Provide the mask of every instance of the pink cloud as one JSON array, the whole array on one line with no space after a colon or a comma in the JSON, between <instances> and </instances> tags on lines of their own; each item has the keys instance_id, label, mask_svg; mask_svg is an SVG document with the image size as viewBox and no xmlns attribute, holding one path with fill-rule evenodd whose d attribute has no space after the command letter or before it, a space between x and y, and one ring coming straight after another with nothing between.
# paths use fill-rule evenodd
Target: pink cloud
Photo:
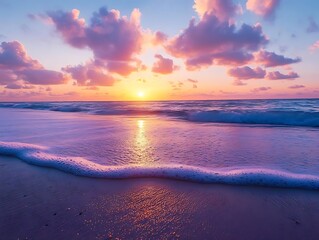
<instances>
[{"instance_id":1,"label":"pink cloud","mask_svg":"<svg viewBox=\"0 0 319 240\"><path fill-rule=\"evenodd\" d=\"M252 53L260 49L260 47L265 46L268 41L263 33L260 25L251 26L244 23L238 30L236 26L227 22L221 22L213 14L206 14L197 24L194 19L191 20L188 27L179 35L170 40L166 47L166 49L172 56L186 59L186 64L188 69L192 70L207 66L214 64L225 65L243 65L250 61L253 57Z\"/></svg>"},{"instance_id":2,"label":"pink cloud","mask_svg":"<svg viewBox=\"0 0 319 240\"><path fill-rule=\"evenodd\" d=\"M63 72L64 71L71 74L72 78L77 81L77 84L81 86L111 86L115 83L115 79L108 73L102 68L99 68L94 65L88 64L84 65L70 66L63 68Z\"/></svg>"},{"instance_id":3,"label":"pink cloud","mask_svg":"<svg viewBox=\"0 0 319 240\"><path fill-rule=\"evenodd\" d=\"M273 67L287 65L295 63L301 62L301 58L288 58L282 55L279 55L273 52L270 52L262 50L262 51L257 52L255 55L255 61L265 67Z\"/></svg>"},{"instance_id":4,"label":"pink cloud","mask_svg":"<svg viewBox=\"0 0 319 240\"><path fill-rule=\"evenodd\" d=\"M187 81L195 84L196 83L198 83L198 80L190 79L191 78L187 79Z\"/></svg>"},{"instance_id":5,"label":"pink cloud","mask_svg":"<svg viewBox=\"0 0 319 240\"><path fill-rule=\"evenodd\" d=\"M233 17L239 12L241 11L241 7L239 5L235 5L232 0L195 0L194 7L195 11L200 15L198 16L202 17L206 14L211 14L216 16L219 20L223 21L227 21Z\"/></svg>"},{"instance_id":6,"label":"pink cloud","mask_svg":"<svg viewBox=\"0 0 319 240\"><path fill-rule=\"evenodd\" d=\"M260 88L255 88L251 90L252 92L256 93L270 90L272 88L270 87L258 87Z\"/></svg>"},{"instance_id":7,"label":"pink cloud","mask_svg":"<svg viewBox=\"0 0 319 240\"><path fill-rule=\"evenodd\" d=\"M247 66L241 68L240 67L229 69L228 74L233 77L239 80L258 79L262 79L265 77L266 73L266 71L259 67L253 69Z\"/></svg>"},{"instance_id":8,"label":"pink cloud","mask_svg":"<svg viewBox=\"0 0 319 240\"><path fill-rule=\"evenodd\" d=\"M291 89L296 89L305 88L305 86L303 85L295 85L288 87Z\"/></svg>"},{"instance_id":9,"label":"pink cloud","mask_svg":"<svg viewBox=\"0 0 319 240\"><path fill-rule=\"evenodd\" d=\"M267 18L274 17L274 13L280 2L280 0L248 0L246 4L246 8L251 11L258 15L260 15Z\"/></svg>"},{"instance_id":10,"label":"pink cloud","mask_svg":"<svg viewBox=\"0 0 319 240\"><path fill-rule=\"evenodd\" d=\"M57 31L61 34L65 42L76 48L83 48L88 47L93 51L95 60L104 61L106 65L110 62L111 66L109 70L121 74L127 75L127 71L121 71L123 70L117 67L121 65L125 67L129 66L131 62L136 62L135 55L140 53L143 41L143 34L140 25L140 13L138 9L134 9L130 18L125 17L121 17L120 12L116 10L108 10L105 8L100 8L99 11L93 14L90 25L86 25L85 20L79 17L79 11L75 9L70 12L58 11L52 12L48 12L48 16L52 19ZM136 69L131 68L131 72ZM123 63L127 61L127 65ZM117 64L114 62L120 62Z\"/></svg>"},{"instance_id":11,"label":"pink cloud","mask_svg":"<svg viewBox=\"0 0 319 240\"><path fill-rule=\"evenodd\" d=\"M269 72L267 75L267 79L272 80L293 80L300 77L299 76L298 74L294 72L290 72L287 74L283 74L278 71L273 71L275 72Z\"/></svg>"},{"instance_id":12,"label":"pink cloud","mask_svg":"<svg viewBox=\"0 0 319 240\"><path fill-rule=\"evenodd\" d=\"M5 85L17 80L17 78L16 74L15 74L10 70L1 70L0 68L0 85Z\"/></svg>"},{"instance_id":13,"label":"pink cloud","mask_svg":"<svg viewBox=\"0 0 319 240\"><path fill-rule=\"evenodd\" d=\"M152 70L153 72L163 74L169 74L173 72L173 71L177 69L177 66L175 66L173 60L166 58L159 54L158 54L154 56L157 60L154 64Z\"/></svg>"},{"instance_id":14,"label":"pink cloud","mask_svg":"<svg viewBox=\"0 0 319 240\"><path fill-rule=\"evenodd\" d=\"M311 45L309 49L312 51L315 51L319 49L319 40L317 41L313 44Z\"/></svg>"},{"instance_id":15,"label":"pink cloud","mask_svg":"<svg viewBox=\"0 0 319 240\"><path fill-rule=\"evenodd\" d=\"M105 66L108 71L117 73L123 76L127 76L133 72L139 70L139 66L135 66L137 65L135 64L139 65L139 63L137 62L134 63L130 62L125 62L127 61L122 62L118 61L109 61Z\"/></svg>"}]
</instances>

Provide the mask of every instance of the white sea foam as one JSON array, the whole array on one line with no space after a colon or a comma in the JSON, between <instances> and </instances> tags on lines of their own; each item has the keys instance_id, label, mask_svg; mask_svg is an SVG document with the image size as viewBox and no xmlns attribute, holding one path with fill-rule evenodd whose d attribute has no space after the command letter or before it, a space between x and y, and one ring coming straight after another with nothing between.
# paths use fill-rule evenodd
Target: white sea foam
<instances>
[{"instance_id":1,"label":"white sea foam","mask_svg":"<svg viewBox=\"0 0 319 240\"><path fill-rule=\"evenodd\" d=\"M46 153L46 148L41 146L21 143L9 142L0 142L0 154L12 156L16 157L28 163L40 166L54 168L69 173L81 176L97 178L122 179L127 178L165 178L195 182L206 183L215 183L239 185L253 185L273 187L293 188L314 189L319 190L319 176L304 174L298 174L281 171L273 169L257 168L229 169L206 169L199 167L172 164L166 165L159 165L149 166L135 165L107 166L92 162L80 157L64 157Z\"/></svg>"}]
</instances>

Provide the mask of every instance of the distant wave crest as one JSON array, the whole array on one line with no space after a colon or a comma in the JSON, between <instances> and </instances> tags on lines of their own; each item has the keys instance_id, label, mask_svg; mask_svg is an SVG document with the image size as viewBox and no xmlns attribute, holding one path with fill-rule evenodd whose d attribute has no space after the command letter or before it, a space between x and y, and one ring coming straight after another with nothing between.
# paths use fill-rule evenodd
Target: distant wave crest
<instances>
[{"instance_id":1,"label":"distant wave crest","mask_svg":"<svg viewBox=\"0 0 319 240\"><path fill-rule=\"evenodd\" d=\"M69 173L81 176L97 178L119 179L130 178L164 178L180 180L203 183L214 183L238 185L252 185L272 187L292 188L313 189L319 190L319 176L304 174L298 174L270 169L258 169L254 168L250 169L244 169L228 170L222 169L210 170L198 167L183 165L166 165L144 166L135 165L115 166L106 166L91 162L83 158L77 157L65 157L49 154L45 152L46 148L36 145L11 142L0 142L0 154L17 157L27 163L45 167L54 168Z\"/></svg>"},{"instance_id":2,"label":"distant wave crest","mask_svg":"<svg viewBox=\"0 0 319 240\"><path fill-rule=\"evenodd\" d=\"M189 114L188 120L198 122L207 122L230 123L258 124L279 125L302 126L319 127L319 112L313 112L291 111L229 111L222 111L217 110L213 111L209 111L197 112Z\"/></svg>"},{"instance_id":3,"label":"distant wave crest","mask_svg":"<svg viewBox=\"0 0 319 240\"><path fill-rule=\"evenodd\" d=\"M87 102L75 102L47 103L0 103L0 107L5 108L19 108L26 109L45 110L63 112L84 112L89 114L102 115L114 115L135 116L158 115L172 117L193 122L229 123L242 124L256 124L277 125L296 126L319 127L319 111L305 111L283 108L278 110L270 109L258 109L252 108L250 109L248 103L245 109L234 109L234 107L242 108L241 104L235 105L233 104L232 108L227 108L229 105L216 110L210 110L211 106L209 104L197 103L192 104L186 103L168 103L160 105L156 105L156 103L144 104L134 104L114 102L103 103Z\"/></svg>"}]
</instances>

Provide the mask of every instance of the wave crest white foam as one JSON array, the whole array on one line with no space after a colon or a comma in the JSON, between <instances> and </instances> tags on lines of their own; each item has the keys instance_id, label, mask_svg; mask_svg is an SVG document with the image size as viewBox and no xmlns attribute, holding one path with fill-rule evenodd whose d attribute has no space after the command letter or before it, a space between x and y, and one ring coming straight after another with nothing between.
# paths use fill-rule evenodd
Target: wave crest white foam
<instances>
[{"instance_id":1,"label":"wave crest white foam","mask_svg":"<svg viewBox=\"0 0 319 240\"><path fill-rule=\"evenodd\" d=\"M186 102L143 102L139 103L125 102L47 102L41 103L37 102L33 103L0 103L0 108L16 108L21 109L44 110L62 112L80 112L89 114L100 115L140 116L155 115L166 116L194 122L234 123L239 124L260 124L275 125L296 126L319 127L319 100L306 100L292 101L284 100L280 101L270 100L261 102L256 100L246 101L202 101Z\"/></svg>"},{"instance_id":2,"label":"wave crest white foam","mask_svg":"<svg viewBox=\"0 0 319 240\"><path fill-rule=\"evenodd\" d=\"M212 111L204 111L192 113L188 116L188 120L198 122L206 122L229 123L235 123L258 124L279 125L300 126L319 127L319 113L317 112L286 111L229 111L223 111L216 110Z\"/></svg>"},{"instance_id":3,"label":"wave crest white foam","mask_svg":"<svg viewBox=\"0 0 319 240\"><path fill-rule=\"evenodd\" d=\"M122 179L127 178L165 178L188 181L203 183L214 183L240 185L252 185L272 187L294 188L313 189L319 190L319 176L303 174L298 174L270 169L258 169L254 168L248 169L225 170L225 169L214 170L184 165L166 165L144 166L136 165L114 166L107 166L95 163L79 157L64 157L46 153L46 148L41 146L29 144L10 142L0 142L0 155L7 155L16 157L27 163L39 166L54 168L69 173L81 176L97 178Z\"/></svg>"}]
</instances>

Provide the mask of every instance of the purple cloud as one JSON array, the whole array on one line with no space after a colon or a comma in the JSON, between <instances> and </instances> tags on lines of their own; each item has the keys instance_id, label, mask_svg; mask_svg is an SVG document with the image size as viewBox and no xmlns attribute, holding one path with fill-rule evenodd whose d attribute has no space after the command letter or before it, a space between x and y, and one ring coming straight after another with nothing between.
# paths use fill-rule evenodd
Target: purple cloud
<instances>
[{"instance_id":1,"label":"purple cloud","mask_svg":"<svg viewBox=\"0 0 319 240\"><path fill-rule=\"evenodd\" d=\"M267 75L267 79L272 80L293 80L300 77L299 76L298 74L294 72L290 72L287 74L283 74L278 71L273 71L275 72L269 72Z\"/></svg>"},{"instance_id":2,"label":"purple cloud","mask_svg":"<svg viewBox=\"0 0 319 240\"><path fill-rule=\"evenodd\" d=\"M288 87L291 89L296 89L305 88L305 86L303 85L295 85Z\"/></svg>"},{"instance_id":3,"label":"purple cloud","mask_svg":"<svg viewBox=\"0 0 319 240\"><path fill-rule=\"evenodd\" d=\"M255 88L251 90L252 92L256 93L270 90L272 88L270 87L258 87L260 88Z\"/></svg>"},{"instance_id":4,"label":"purple cloud","mask_svg":"<svg viewBox=\"0 0 319 240\"><path fill-rule=\"evenodd\" d=\"M252 53L261 47L266 45L268 41L263 33L260 25L251 26L244 23L239 29L236 29L235 25L219 21L217 17L211 14L205 14L198 24L194 19L191 20L188 27L179 35L170 40L166 46L166 50L175 57L186 59L186 66L191 70L214 64L225 65L241 65L245 64L253 58Z\"/></svg>"},{"instance_id":5,"label":"purple cloud","mask_svg":"<svg viewBox=\"0 0 319 240\"><path fill-rule=\"evenodd\" d=\"M4 87L7 89L33 89L36 88L32 85L24 85L20 83L16 82L13 82L8 84Z\"/></svg>"},{"instance_id":6,"label":"purple cloud","mask_svg":"<svg viewBox=\"0 0 319 240\"><path fill-rule=\"evenodd\" d=\"M0 84L7 85L7 88L14 89L18 89L16 81L23 81L26 83L40 85L57 84L61 84L66 83L67 79L62 73L55 71L50 70L46 70L38 61L31 58L27 53L23 45L17 41L13 41L11 42L2 42L0 46Z\"/></svg>"},{"instance_id":7,"label":"purple cloud","mask_svg":"<svg viewBox=\"0 0 319 240\"><path fill-rule=\"evenodd\" d=\"M119 66L127 67L132 62L136 62L135 55L140 52L143 41L143 36L139 21L140 13L138 9L133 10L130 18L122 17L120 16L120 12L116 10L107 10L107 8L100 8L99 11L93 14L90 25L86 25L85 20L79 17L79 10L74 9L70 12L58 11L48 12L48 15L51 19L57 30L62 36L65 42L74 47L79 48L89 47L93 52L95 60L100 61L104 61L106 65L111 65L108 70L121 74L127 75L127 71L123 71ZM131 68L131 72L135 70L135 68Z\"/></svg>"},{"instance_id":8,"label":"purple cloud","mask_svg":"<svg viewBox=\"0 0 319 240\"><path fill-rule=\"evenodd\" d=\"M27 70L20 71L19 74L20 78L28 83L38 85L56 85L65 83L68 79L60 72L55 71L51 70L41 69L25 69Z\"/></svg>"},{"instance_id":9,"label":"purple cloud","mask_svg":"<svg viewBox=\"0 0 319 240\"><path fill-rule=\"evenodd\" d=\"M159 31L155 32L155 33L153 37L153 40L152 41L153 45L158 45L162 44L167 41L168 37L166 34L160 31Z\"/></svg>"},{"instance_id":10,"label":"purple cloud","mask_svg":"<svg viewBox=\"0 0 319 240\"><path fill-rule=\"evenodd\" d=\"M282 55L279 55L273 52L270 52L262 50L262 51L257 52L255 55L255 61L265 67L273 67L287 65L295 63L301 62L301 58L288 58Z\"/></svg>"},{"instance_id":11,"label":"purple cloud","mask_svg":"<svg viewBox=\"0 0 319 240\"><path fill-rule=\"evenodd\" d=\"M0 46L0 69L18 70L31 68L34 69L38 69L43 68L41 64L36 60L34 60L30 57L28 56L26 51L23 45L17 41L13 41L11 42L2 42Z\"/></svg>"},{"instance_id":12,"label":"purple cloud","mask_svg":"<svg viewBox=\"0 0 319 240\"><path fill-rule=\"evenodd\" d=\"M262 79L265 77L266 73L266 71L259 67L253 69L247 66L241 68L240 67L229 69L228 74L233 77L239 80L258 79Z\"/></svg>"}]
</instances>

